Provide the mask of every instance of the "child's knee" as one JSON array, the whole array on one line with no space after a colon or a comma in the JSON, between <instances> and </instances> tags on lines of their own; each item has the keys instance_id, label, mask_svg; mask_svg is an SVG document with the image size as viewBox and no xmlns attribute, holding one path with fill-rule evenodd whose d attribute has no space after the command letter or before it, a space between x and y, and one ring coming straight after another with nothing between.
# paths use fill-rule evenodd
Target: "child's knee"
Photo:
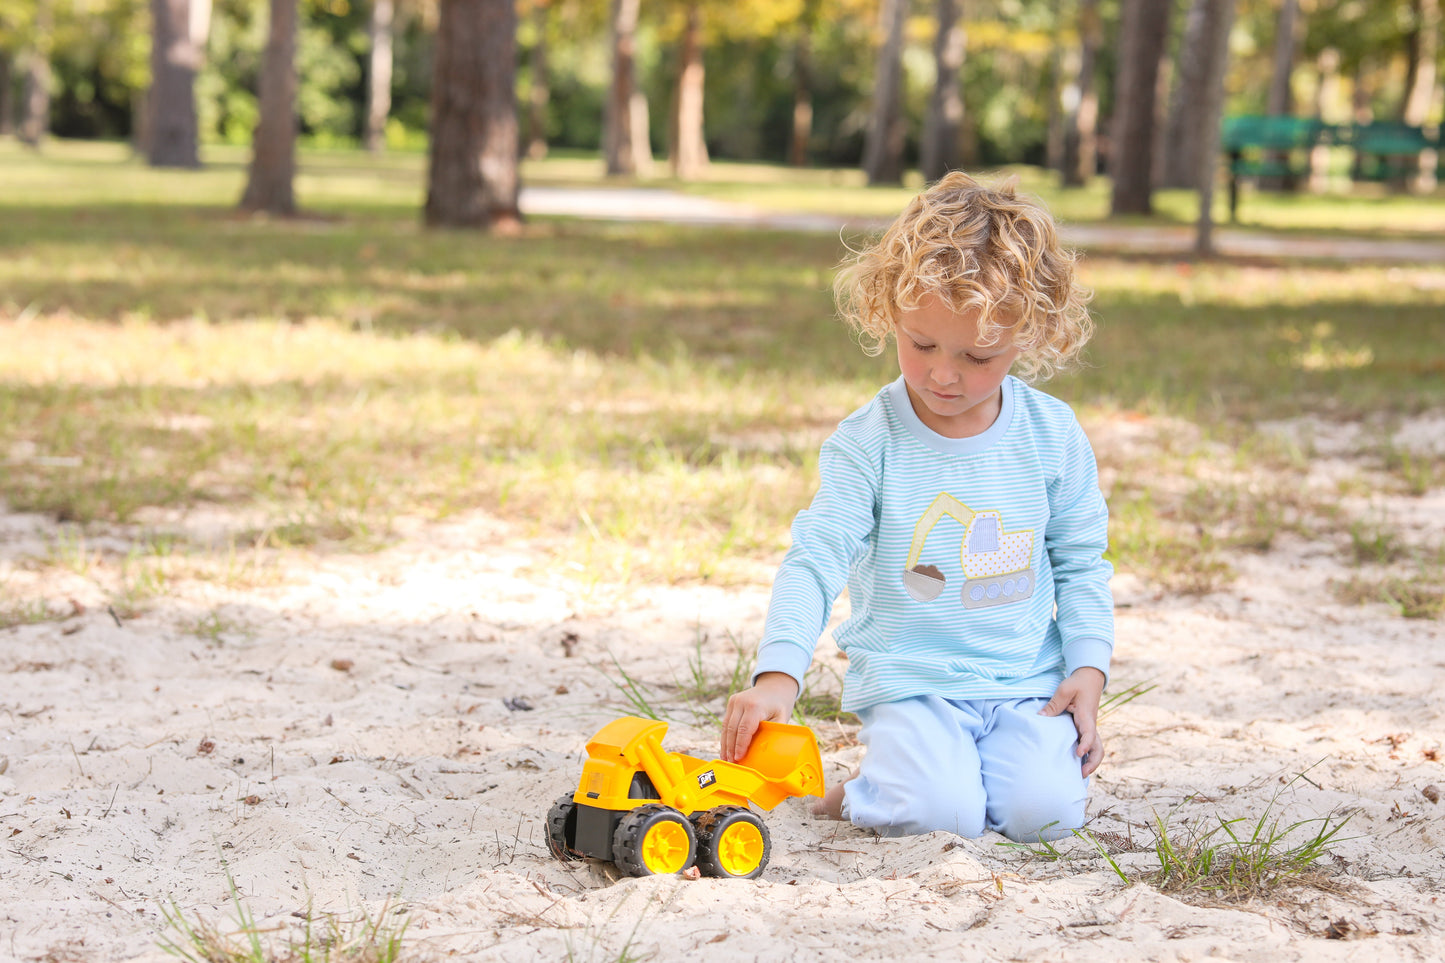
<instances>
[{"instance_id":1,"label":"child's knee","mask_svg":"<svg viewBox=\"0 0 1445 963\"><path fill-rule=\"evenodd\" d=\"M847 784L845 814L854 825L875 831L884 836L917 835L941 830L967 837L978 837L985 831L986 810L981 791L956 784L949 780L912 785L880 783L867 778L865 767L864 776Z\"/></svg>"},{"instance_id":2,"label":"child's knee","mask_svg":"<svg viewBox=\"0 0 1445 963\"><path fill-rule=\"evenodd\" d=\"M1033 842L1063 838L1084 826L1087 800L1085 780L1080 779L1075 785L1029 786L1015 784L1010 791L991 794L988 803L989 828L1017 842Z\"/></svg>"}]
</instances>

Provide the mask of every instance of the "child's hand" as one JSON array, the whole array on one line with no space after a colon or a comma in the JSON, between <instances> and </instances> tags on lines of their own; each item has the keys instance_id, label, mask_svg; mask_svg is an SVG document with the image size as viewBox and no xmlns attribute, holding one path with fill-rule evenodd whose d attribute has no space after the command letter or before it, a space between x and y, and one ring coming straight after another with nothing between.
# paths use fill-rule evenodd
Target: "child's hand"
<instances>
[{"instance_id":1,"label":"child's hand","mask_svg":"<svg viewBox=\"0 0 1445 963\"><path fill-rule=\"evenodd\" d=\"M1083 666L1062 682L1050 700L1040 711L1040 715L1055 716L1066 711L1071 714L1078 734L1076 753L1082 760L1082 773L1086 778L1097 769L1103 758L1103 744L1097 728L1098 709L1106 678L1099 669Z\"/></svg>"},{"instance_id":2,"label":"child's hand","mask_svg":"<svg viewBox=\"0 0 1445 963\"><path fill-rule=\"evenodd\" d=\"M791 676L780 672L765 672L759 676L753 687L734 694L729 698L724 719L721 747L721 758L725 761L737 761L745 754L761 721L786 722L790 716L798 691L798 684Z\"/></svg>"}]
</instances>

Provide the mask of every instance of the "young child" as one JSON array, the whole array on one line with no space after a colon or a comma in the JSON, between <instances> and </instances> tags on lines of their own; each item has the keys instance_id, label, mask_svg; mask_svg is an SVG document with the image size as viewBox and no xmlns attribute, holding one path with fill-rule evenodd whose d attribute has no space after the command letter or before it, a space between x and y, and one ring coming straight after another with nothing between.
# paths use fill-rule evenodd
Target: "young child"
<instances>
[{"instance_id":1,"label":"young child","mask_svg":"<svg viewBox=\"0 0 1445 963\"><path fill-rule=\"evenodd\" d=\"M1086 299L1048 213L1008 185L993 190L954 172L915 198L877 243L857 256L834 283L841 313L876 354L893 338L902 375L842 423L819 452L820 488L792 527L792 544L777 574L751 688L734 695L726 707L721 757L740 759L761 720L787 721L834 600L846 585L853 610L834 635L848 659L841 706L860 715L866 757L851 778L833 786L815 811L891 836L945 830L972 838L989 829L1019 841L1062 837L1084 823L1087 781L1104 754L1095 721L1114 643L1106 508L1091 447L1068 406L1011 376L1044 377L1074 361L1092 332Z\"/></svg>"}]
</instances>

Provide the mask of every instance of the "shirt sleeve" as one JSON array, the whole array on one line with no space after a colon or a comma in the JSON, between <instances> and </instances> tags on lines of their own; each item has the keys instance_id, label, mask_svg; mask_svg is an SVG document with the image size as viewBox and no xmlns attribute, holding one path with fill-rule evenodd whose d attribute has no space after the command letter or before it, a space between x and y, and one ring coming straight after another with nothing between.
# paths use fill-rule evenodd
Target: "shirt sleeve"
<instances>
[{"instance_id":1,"label":"shirt sleeve","mask_svg":"<svg viewBox=\"0 0 1445 963\"><path fill-rule=\"evenodd\" d=\"M1109 582L1114 568L1102 557L1108 546L1108 509L1098 485L1097 466L1092 448L1078 423L1074 421L1066 439L1060 469L1047 488L1051 514L1044 538L1055 582L1056 618L1062 642L1066 676L1082 666L1098 668L1108 678L1114 639L1113 602Z\"/></svg>"},{"instance_id":2,"label":"shirt sleeve","mask_svg":"<svg viewBox=\"0 0 1445 963\"><path fill-rule=\"evenodd\" d=\"M796 679L800 692L818 640L827 626L833 603L845 587L854 563L865 550L876 532L878 476L864 452L851 441L835 433L822 447L819 457L819 487L809 507L797 515L791 529L792 543L775 577L753 679L765 672L783 672Z\"/></svg>"}]
</instances>

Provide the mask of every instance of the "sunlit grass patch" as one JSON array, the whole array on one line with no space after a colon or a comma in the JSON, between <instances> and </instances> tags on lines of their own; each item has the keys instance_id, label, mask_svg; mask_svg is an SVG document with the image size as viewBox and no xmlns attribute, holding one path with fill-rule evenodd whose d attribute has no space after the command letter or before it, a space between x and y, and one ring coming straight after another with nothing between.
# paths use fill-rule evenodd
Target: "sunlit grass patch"
<instances>
[{"instance_id":1,"label":"sunlit grass patch","mask_svg":"<svg viewBox=\"0 0 1445 963\"><path fill-rule=\"evenodd\" d=\"M67 618L72 612L54 609L46 599L21 598L9 598L4 591L4 586L0 584L0 630L26 625L33 625Z\"/></svg>"},{"instance_id":2,"label":"sunlit grass patch","mask_svg":"<svg viewBox=\"0 0 1445 963\"><path fill-rule=\"evenodd\" d=\"M1348 604L1382 603L1391 606L1403 617L1415 619L1445 619L1445 571L1437 569L1410 575L1392 575L1381 577L1356 576L1334 583L1332 587L1337 598Z\"/></svg>"},{"instance_id":3,"label":"sunlit grass patch","mask_svg":"<svg viewBox=\"0 0 1445 963\"><path fill-rule=\"evenodd\" d=\"M161 179L119 146L55 144L39 157L0 146L0 207L0 499L85 528L202 508L246 518L230 535L238 545L366 550L388 543L398 518L438 519L483 509L546 539L582 580L760 581L787 542L787 523L813 492L817 447L834 425L896 374L891 358L867 359L834 317L828 282L844 247L838 236L545 219L510 239L423 230L416 212L421 157L303 152L320 218L296 222L234 217L246 152L219 149L160 200ZM1311 412L1326 419L1394 418L1445 407L1445 346L1436 335L1445 289L1436 267L1173 261L1097 256L1081 264L1100 325L1085 368L1044 386L1084 411L1120 412L1186 428L1235 452L1221 470L1197 442L1157 433L1162 459L1131 461L1113 482L1114 562L1165 587L1204 592L1228 583L1232 551L1269 548L1280 533L1330 525L1288 491L1300 466L1255 440L1253 423ZM775 190L842 191L902 203L840 174L716 166L713 181ZM1382 456L1407 490L1428 491L1440 474L1437 461L1403 449ZM594 178L594 159L562 158L535 168L540 179ZM1244 469L1281 475L1275 488ZM1106 195L1095 185L1080 197L1094 204Z\"/></svg>"}]
</instances>

